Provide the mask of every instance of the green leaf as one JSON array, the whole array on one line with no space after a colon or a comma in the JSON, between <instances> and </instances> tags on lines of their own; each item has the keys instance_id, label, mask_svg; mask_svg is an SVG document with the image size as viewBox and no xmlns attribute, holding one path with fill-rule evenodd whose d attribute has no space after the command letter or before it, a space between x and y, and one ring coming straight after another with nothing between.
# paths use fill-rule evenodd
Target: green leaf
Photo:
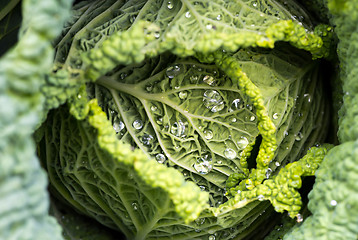
<instances>
[{"instance_id":1,"label":"green leaf","mask_svg":"<svg viewBox=\"0 0 358 240\"><path fill-rule=\"evenodd\" d=\"M39 122L42 111L42 97L40 93L40 87L44 80L44 76L50 69L52 63L54 51L50 43L59 32L64 21L69 13L71 1L45 1L27 0L22 2L24 17L22 28L22 34L16 46L8 51L0 60L0 114L0 126L2 130L0 134L0 222L0 239L19 239L23 240L38 239L61 239L60 228L52 217L48 216L49 199L46 188L48 183L44 172L41 168L35 153L35 146L31 136ZM2 9L2 14L7 9Z\"/></svg>"}]
</instances>

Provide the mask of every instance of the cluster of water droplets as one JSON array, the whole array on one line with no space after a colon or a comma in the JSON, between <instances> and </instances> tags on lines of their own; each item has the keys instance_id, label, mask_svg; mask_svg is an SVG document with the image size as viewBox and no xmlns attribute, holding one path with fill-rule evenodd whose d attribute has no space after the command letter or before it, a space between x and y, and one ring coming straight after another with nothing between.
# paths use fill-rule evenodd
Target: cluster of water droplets
<instances>
[{"instance_id":1,"label":"cluster of water droplets","mask_svg":"<svg viewBox=\"0 0 358 240\"><path fill-rule=\"evenodd\" d=\"M147 134L145 134L140 138L142 139L140 139L143 144L144 145L148 147L151 147L154 141L154 137L152 135L145 133Z\"/></svg>"}]
</instances>

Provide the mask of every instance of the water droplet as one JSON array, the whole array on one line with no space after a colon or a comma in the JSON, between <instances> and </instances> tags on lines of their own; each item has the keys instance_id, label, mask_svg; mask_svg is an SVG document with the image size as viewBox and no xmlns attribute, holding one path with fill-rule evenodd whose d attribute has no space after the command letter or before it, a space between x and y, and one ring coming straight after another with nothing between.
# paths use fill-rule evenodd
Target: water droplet
<instances>
[{"instance_id":1,"label":"water droplet","mask_svg":"<svg viewBox=\"0 0 358 240\"><path fill-rule=\"evenodd\" d=\"M247 189L251 189L253 187L253 183L251 179L247 179L245 182L245 186Z\"/></svg>"},{"instance_id":2,"label":"water droplet","mask_svg":"<svg viewBox=\"0 0 358 240\"><path fill-rule=\"evenodd\" d=\"M81 99L82 97L81 93L80 95L79 93L77 96L78 99Z\"/></svg>"},{"instance_id":3,"label":"water droplet","mask_svg":"<svg viewBox=\"0 0 358 240\"><path fill-rule=\"evenodd\" d=\"M296 136L295 140L298 141L302 140L303 136L304 135L300 132L298 132Z\"/></svg>"},{"instance_id":4,"label":"water droplet","mask_svg":"<svg viewBox=\"0 0 358 240\"><path fill-rule=\"evenodd\" d=\"M206 27L206 29L211 30L213 27L213 25L209 24L207 24Z\"/></svg>"},{"instance_id":5,"label":"water droplet","mask_svg":"<svg viewBox=\"0 0 358 240\"><path fill-rule=\"evenodd\" d=\"M124 127L125 127L123 122L118 120L115 120L113 124L113 127L116 132L117 133L121 132L120 131L124 129Z\"/></svg>"},{"instance_id":6,"label":"water droplet","mask_svg":"<svg viewBox=\"0 0 358 240\"><path fill-rule=\"evenodd\" d=\"M150 107L151 111L155 112L157 110L157 106L153 105Z\"/></svg>"},{"instance_id":7,"label":"water droplet","mask_svg":"<svg viewBox=\"0 0 358 240\"><path fill-rule=\"evenodd\" d=\"M155 32L154 35L154 36L157 40L160 36L160 32Z\"/></svg>"},{"instance_id":8,"label":"water droplet","mask_svg":"<svg viewBox=\"0 0 358 240\"><path fill-rule=\"evenodd\" d=\"M336 206L337 205L337 201L335 200L331 200L330 204L333 206Z\"/></svg>"},{"instance_id":9,"label":"water droplet","mask_svg":"<svg viewBox=\"0 0 358 240\"><path fill-rule=\"evenodd\" d=\"M170 10L174 8L174 6L172 2L168 1L167 6L168 9Z\"/></svg>"},{"instance_id":10,"label":"water droplet","mask_svg":"<svg viewBox=\"0 0 358 240\"><path fill-rule=\"evenodd\" d=\"M191 14L188 10L185 14L186 19L187 18L190 18L191 16Z\"/></svg>"},{"instance_id":11,"label":"water droplet","mask_svg":"<svg viewBox=\"0 0 358 240\"><path fill-rule=\"evenodd\" d=\"M248 104L246 105L247 109L249 109L251 112L253 109L252 105Z\"/></svg>"},{"instance_id":12,"label":"water droplet","mask_svg":"<svg viewBox=\"0 0 358 240\"><path fill-rule=\"evenodd\" d=\"M135 202L133 202L132 205L133 209L136 210L138 209L138 204Z\"/></svg>"},{"instance_id":13,"label":"water droplet","mask_svg":"<svg viewBox=\"0 0 358 240\"><path fill-rule=\"evenodd\" d=\"M272 169L270 168L269 167L266 171L265 175L267 179L269 178L272 172Z\"/></svg>"},{"instance_id":14,"label":"water droplet","mask_svg":"<svg viewBox=\"0 0 358 240\"><path fill-rule=\"evenodd\" d=\"M234 123L238 121L237 120L236 118L232 118L231 121L232 122Z\"/></svg>"},{"instance_id":15,"label":"water droplet","mask_svg":"<svg viewBox=\"0 0 358 240\"><path fill-rule=\"evenodd\" d=\"M143 126L143 124L141 120L135 120L132 125L134 128L138 130L142 128Z\"/></svg>"},{"instance_id":16,"label":"water droplet","mask_svg":"<svg viewBox=\"0 0 358 240\"><path fill-rule=\"evenodd\" d=\"M205 218L199 218L194 221L199 225L201 225L205 223Z\"/></svg>"},{"instance_id":17,"label":"water droplet","mask_svg":"<svg viewBox=\"0 0 358 240\"><path fill-rule=\"evenodd\" d=\"M163 118L162 117L158 117L156 121L156 122L158 125L162 125L163 121Z\"/></svg>"},{"instance_id":18,"label":"water droplet","mask_svg":"<svg viewBox=\"0 0 358 240\"><path fill-rule=\"evenodd\" d=\"M141 141L144 145L149 146L151 146L153 139L154 139L152 135L146 134L144 134L141 139Z\"/></svg>"},{"instance_id":19,"label":"water droplet","mask_svg":"<svg viewBox=\"0 0 358 240\"><path fill-rule=\"evenodd\" d=\"M278 168L280 165L281 164L277 161L276 160L275 164Z\"/></svg>"},{"instance_id":20,"label":"water droplet","mask_svg":"<svg viewBox=\"0 0 358 240\"><path fill-rule=\"evenodd\" d=\"M303 216L302 215L298 213L296 216L297 218L297 222L299 223L303 221Z\"/></svg>"},{"instance_id":21,"label":"water droplet","mask_svg":"<svg viewBox=\"0 0 358 240\"><path fill-rule=\"evenodd\" d=\"M213 133L210 129L206 129L202 132L204 133L204 137L208 140L212 139L213 137Z\"/></svg>"},{"instance_id":22,"label":"water droplet","mask_svg":"<svg viewBox=\"0 0 358 240\"><path fill-rule=\"evenodd\" d=\"M257 8L256 7L258 6L257 2L253 2L252 6L253 4L253 7Z\"/></svg>"},{"instance_id":23,"label":"water droplet","mask_svg":"<svg viewBox=\"0 0 358 240\"><path fill-rule=\"evenodd\" d=\"M135 14L134 16L133 14L132 17L131 15L129 19L130 23L134 23L134 22L136 18Z\"/></svg>"},{"instance_id":24,"label":"water droplet","mask_svg":"<svg viewBox=\"0 0 358 240\"><path fill-rule=\"evenodd\" d=\"M217 164L222 164L222 162L223 161L219 160L218 159Z\"/></svg>"},{"instance_id":25,"label":"water droplet","mask_svg":"<svg viewBox=\"0 0 358 240\"><path fill-rule=\"evenodd\" d=\"M257 118L255 116L251 116L250 119L250 121L253 121Z\"/></svg>"},{"instance_id":26,"label":"water droplet","mask_svg":"<svg viewBox=\"0 0 358 240\"><path fill-rule=\"evenodd\" d=\"M193 166L196 171L200 174L202 174L204 175L209 173L212 169L213 168L211 163L211 159L208 160L204 158L200 158Z\"/></svg>"},{"instance_id":27,"label":"water droplet","mask_svg":"<svg viewBox=\"0 0 358 240\"><path fill-rule=\"evenodd\" d=\"M123 72L123 73L120 74L120 79L122 80L127 77L127 74Z\"/></svg>"},{"instance_id":28,"label":"water droplet","mask_svg":"<svg viewBox=\"0 0 358 240\"><path fill-rule=\"evenodd\" d=\"M272 117L274 118L272 119L278 119L279 116L278 113L274 113Z\"/></svg>"},{"instance_id":29,"label":"water droplet","mask_svg":"<svg viewBox=\"0 0 358 240\"><path fill-rule=\"evenodd\" d=\"M171 133L178 137L185 137L185 132L186 128L184 123L180 120L178 122L174 122L174 123L171 127Z\"/></svg>"},{"instance_id":30,"label":"water droplet","mask_svg":"<svg viewBox=\"0 0 358 240\"><path fill-rule=\"evenodd\" d=\"M241 137L240 140L237 141L237 143L239 150L244 150L246 148L249 143L248 139L245 137Z\"/></svg>"},{"instance_id":31,"label":"water droplet","mask_svg":"<svg viewBox=\"0 0 358 240\"><path fill-rule=\"evenodd\" d=\"M259 201L261 201L265 200L265 197L262 195L258 195L257 197Z\"/></svg>"},{"instance_id":32,"label":"water droplet","mask_svg":"<svg viewBox=\"0 0 358 240\"><path fill-rule=\"evenodd\" d=\"M219 22L222 18L222 15L219 14L219 16L218 14L216 18Z\"/></svg>"},{"instance_id":33,"label":"water droplet","mask_svg":"<svg viewBox=\"0 0 358 240\"><path fill-rule=\"evenodd\" d=\"M215 236L214 235L210 235L208 238L208 240L215 240Z\"/></svg>"},{"instance_id":34,"label":"water droplet","mask_svg":"<svg viewBox=\"0 0 358 240\"><path fill-rule=\"evenodd\" d=\"M199 77L195 75L191 75L193 76L190 76L190 81L192 84L196 84L198 81Z\"/></svg>"},{"instance_id":35,"label":"water droplet","mask_svg":"<svg viewBox=\"0 0 358 240\"><path fill-rule=\"evenodd\" d=\"M186 99L187 95L187 92L185 91L181 91L183 92L179 92L179 98L183 100Z\"/></svg>"},{"instance_id":36,"label":"water droplet","mask_svg":"<svg viewBox=\"0 0 358 240\"><path fill-rule=\"evenodd\" d=\"M181 67L178 65L174 65L169 67L168 67L166 71L166 74L169 79L170 77L170 79L175 77L181 73Z\"/></svg>"},{"instance_id":37,"label":"water droplet","mask_svg":"<svg viewBox=\"0 0 358 240\"><path fill-rule=\"evenodd\" d=\"M241 101L240 99L237 99L233 100L233 101L231 105L231 109L234 110L242 109L244 106L244 105Z\"/></svg>"},{"instance_id":38,"label":"water droplet","mask_svg":"<svg viewBox=\"0 0 358 240\"><path fill-rule=\"evenodd\" d=\"M149 84L147 85L146 86L146 90L147 92L151 92L153 89L153 85Z\"/></svg>"},{"instance_id":39,"label":"water droplet","mask_svg":"<svg viewBox=\"0 0 358 240\"><path fill-rule=\"evenodd\" d=\"M310 103L312 100L311 95L307 93L303 95L306 100L306 101Z\"/></svg>"},{"instance_id":40,"label":"water droplet","mask_svg":"<svg viewBox=\"0 0 358 240\"><path fill-rule=\"evenodd\" d=\"M216 81L214 77L209 75L205 75L203 78L203 82L204 82L209 85L211 86L215 86L216 85Z\"/></svg>"},{"instance_id":41,"label":"water droplet","mask_svg":"<svg viewBox=\"0 0 358 240\"><path fill-rule=\"evenodd\" d=\"M224 107L224 102L222 96L217 91L213 90L208 90L204 92L204 96L203 100L204 104L210 111L215 113L216 112L221 111Z\"/></svg>"},{"instance_id":42,"label":"water droplet","mask_svg":"<svg viewBox=\"0 0 358 240\"><path fill-rule=\"evenodd\" d=\"M224 156L229 159L234 159L236 157L236 153L233 149L229 148L226 148L224 151Z\"/></svg>"},{"instance_id":43,"label":"water droplet","mask_svg":"<svg viewBox=\"0 0 358 240\"><path fill-rule=\"evenodd\" d=\"M201 191L205 191L205 186L199 186L199 187Z\"/></svg>"},{"instance_id":44,"label":"water droplet","mask_svg":"<svg viewBox=\"0 0 358 240\"><path fill-rule=\"evenodd\" d=\"M155 157L157 162L161 164L163 164L166 160L166 158L164 154L159 153L159 155L158 153Z\"/></svg>"}]
</instances>

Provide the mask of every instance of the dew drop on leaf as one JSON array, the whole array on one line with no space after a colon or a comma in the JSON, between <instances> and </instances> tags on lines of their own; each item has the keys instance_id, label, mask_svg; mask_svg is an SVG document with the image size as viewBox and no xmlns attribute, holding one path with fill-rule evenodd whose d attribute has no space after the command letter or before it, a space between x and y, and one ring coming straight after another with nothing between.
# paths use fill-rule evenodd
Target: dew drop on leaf
<instances>
[{"instance_id":1,"label":"dew drop on leaf","mask_svg":"<svg viewBox=\"0 0 358 240\"><path fill-rule=\"evenodd\" d=\"M194 221L199 225L201 225L205 223L205 218L199 218Z\"/></svg>"},{"instance_id":2,"label":"dew drop on leaf","mask_svg":"<svg viewBox=\"0 0 358 240\"><path fill-rule=\"evenodd\" d=\"M120 76L121 81L122 80L126 78L127 76L127 74L125 73L121 73Z\"/></svg>"},{"instance_id":3,"label":"dew drop on leaf","mask_svg":"<svg viewBox=\"0 0 358 240\"><path fill-rule=\"evenodd\" d=\"M226 148L224 151L224 156L229 159L234 159L236 157L236 153L233 149L229 148Z\"/></svg>"},{"instance_id":4,"label":"dew drop on leaf","mask_svg":"<svg viewBox=\"0 0 358 240\"><path fill-rule=\"evenodd\" d=\"M147 85L146 86L146 90L147 92L151 92L153 89L153 85L149 84Z\"/></svg>"},{"instance_id":5,"label":"dew drop on leaf","mask_svg":"<svg viewBox=\"0 0 358 240\"><path fill-rule=\"evenodd\" d=\"M233 111L241 109L245 106L244 105L241 101L240 99L237 99L233 100L233 101L231 105L231 108Z\"/></svg>"},{"instance_id":6,"label":"dew drop on leaf","mask_svg":"<svg viewBox=\"0 0 358 240\"><path fill-rule=\"evenodd\" d=\"M115 120L113 124L113 127L116 132L117 133L121 132L120 131L124 129L124 127L125 127L123 122L118 120Z\"/></svg>"},{"instance_id":7,"label":"dew drop on leaf","mask_svg":"<svg viewBox=\"0 0 358 240\"><path fill-rule=\"evenodd\" d=\"M246 148L249 143L248 139L245 137L241 137L240 140L237 141L237 143L239 150L244 150Z\"/></svg>"},{"instance_id":8,"label":"dew drop on leaf","mask_svg":"<svg viewBox=\"0 0 358 240\"><path fill-rule=\"evenodd\" d=\"M187 95L187 92L185 91L181 91L183 92L179 92L179 98L183 100L186 99Z\"/></svg>"},{"instance_id":9,"label":"dew drop on leaf","mask_svg":"<svg viewBox=\"0 0 358 240\"><path fill-rule=\"evenodd\" d=\"M172 2L170 1L168 1L167 6L168 9L170 10L174 8L174 6Z\"/></svg>"},{"instance_id":10,"label":"dew drop on leaf","mask_svg":"<svg viewBox=\"0 0 358 240\"><path fill-rule=\"evenodd\" d=\"M298 214L296 215L297 219L298 224L299 223L303 221L303 216L300 214Z\"/></svg>"},{"instance_id":11,"label":"dew drop on leaf","mask_svg":"<svg viewBox=\"0 0 358 240\"><path fill-rule=\"evenodd\" d=\"M215 236L214 235L210 235L208 238L208 240L215 240Z\"/></svg>"},{"instance_id":12,"label":"dew drop on leaf","mask_svg":"<svg viewBox=\"0 0 358 240\"><path fill-rule=\"evenodd\" d=\"M166 160L166 158L164 154L159 153L159 155L158 153L155 157L157 162L161 164L163 164Z\"/></svg>"},{"instance_id":13,"label":"dew drop on leaf","mask_svg":"<svg viewBox=\"0 0 358 240\"><path fill-rule=\"evenodd\" d=\"M205 75L203 78L203 82L204 82L209 85L211 86L215 86L216 85L216 81L214 77L209 75Z\"/></svg>"},{"instance_id":14,"label":"dew drop on leaf","mask_svg":"<svg viewBox=\"0 0 358 240\"><path fill-rule=\"evenodd\" d=\"M276 160L275 164L278 168L280 165L281 164L277 161Z\"/></svg>"},{"instance_id":15,"label":"dew drop on leaf","mask_svg":"<svg viewBox=\"0 0 358 240\"><path fill-rule=\"evenodd\" d=\"M166 71L166 73L167 77L171 79L175 77L181 73L181 67L178 65L175 65L168 67Z\"/></svg>"},{"instance_id":16,"label":"dew drop on leaf","mask_svg":"<svg viewBox=\"0 0 358 240\"><path fill-rule=\"evenodd\" d=\"M331 200L330 203L332 206L336 206L337 205L337 201L335 200Z\"/></svg>"},{"instance_id":17,"label":"dew drop on leaf","mask_svg":"<svg viewBox=\"0 0 358 240\"><path fill-rule=\"evenodd\" d=\"M157 110L157 106L153 105L150 107L150 108L152 112L155 112Z\"/></svg>"},{"instance_id":18,"label":"dew drop on leaf","mask_svg":"<svg viewBox=\"0 0 358 240\"><path fill-rule=\"evenodd\" d=\"M185 14L186 19L187 18L190 18L191 16L191 14L188 10Z\"/></svg>"},{"instance_id":19,"label":"dew drop on leaf","mask_svg":"<svg viewBox=\"0 0 358 240\"><path fill-rule=\"evenodd\" d=\"M216 18L219 22L222 18L222 17L219 13L219 16L218 14Z\"/></svg>"},{"instance_id":20,"label":"dew drop on leaf","mask_svg":"<svg viewBox=\"0 0 358 240\"><path fill-rule=\"evenodd\" d=\"M202 132L204 133L204 137L208 140L212 139L213 137L213 133L210 129L206 129Z\"/></svg>"},{"instance_id":21,"label":"dew drop on leaf","mask_svg":"<svg viewBox=\"0 0 358 240\"><path fill-rule=\"evenodd\" d=\"M130 23L134 23L134 22L136 18L136 16L134 15L129 18Z\"/></svg>"},{"instance_id":22,"label":"dew drop on leaf","mask_svg":"<svg viewBox=\"0 0 358 240\"><path fill-rule=\"evenodd\" d=\"M266 198L262 195L258 195L257 198L259 201L262 201Z\"/></svg>"},{"instance_id":23,"label":"dew drop on leaf","mask_svg":"<svg viewBox=\"0 0 358 240\"><path fill-rule=\"evenodd\" d=\"M205 186L199 186L199 187L201 191L205 191Z\"/></svg>"},{"instance_id":24,"label":"dew drop on leaf","mask_svg":"<svg viewBox=\"0 0 358 240\"><path fill-rule=\"evenodd\" d=\"M295 140L298 141L302 140L303 136L304 135L300 132L298 132L296 136Z\"/></svg>"},{"instance_id":25,"label":"dew drop on leaf","mask_svg":"<svg viewBox=\"0 0 358 240\"><path fill-rule=\"evenodd\" d=\"M149 146L152 144L153 139L154 139L152 135L146 134L144 134L141 139L141 141L144 145Z\"/></svg>"},{"instance_id":26,"label":"dew drop on leaf","mask_svg":"<svg viewBox=\"0 0 358 240\"><path fill-rule=\"evenodd\" d=\"M160 36L160 32L155 32L154 35L154 36L157 40Z\"/></svg>"},{"instance_id":27,"label":"dew drop on leaf","mask_svg":"<svg viewBox=\"0 0 358 240\"><path fill-rule=\"evenodd\" d=\"M184 123L180 120L178 122L174 122L174 123L171 127L170 132L174 135L178 137L183 137L185 136L185 132L186 128Z\"/></svg>"},{"instance_id":28,"label":"dew drop on leaf","mask_svg":"<svg viewBox=\"0 0 358 240\"><path fill-rule=\"evenodd\" d=\"M133 127L134 128L138 130L142 128L143 126L143 124L141 120L135 120L132 125Z\"/></svg>"},{"instance_id":29,"label":"dew drop on leaf","mask_svg":"<svg viewBox=\"0 0 358 240\"><path fill-rule=\"evenodd\" d=\"M238 121L237 120L236 118L232 118L231 121L232 122L234 123Z\"/></svg>"},{"instance_id":30,"label":"dew drop on leaf","mask_svg":"<svg viewBox=\"0 0 358 240\"><path fill-rule=\"evenodd\" d=\"M216 112L221 111L224 107L224 102L222 96L217 91L213 90L208 90L204 92L204 94L203 101L206 108L208 108L210 111L215 113Z\"/></svg>"},{"instance_id":31,"label":"dew drop on leaf","mask_svg":"<svg viewBox=\"0 0 358 240\"><path fill-rule=\"evenodd\" d=\"M270 168L269 167L266 171L265 175L267 179L269 178L272 172L272 169Z\"/></svg>"},{"instance_id":32,"label":"dew drop on leaf","mask_svg":"<svg viewBox=\"0 0 358 240\"><path fill-rule=\"evenodd\" d=\"M163 118L162 117L158 117L156 121L156 122L158 125L162 125L163 123Z\"/></svg>"},{"instance_id":33,"label":"dew drop on leaf","mask_svg":"<svg viewBox=\"0 0 358 240\"><path fill-rule=\"evenodd\" d=\"M138 206L136 202L133 202L132 205L133 209L136 210L138 209Z\"/></svg>"},{"instance_id":34,"label":"dew drop on leaf","mask_svg":"<svg viewBox=\"0 0 358 240\"><path fill-rule=\"evenodd\" d=\"M213 167L211 163L211 159L208 160L204 158L200 158L193 166L196 171L200 174L204 174L203 175L207 174L211 171Z\"/></svg>"},{"instance_id":35,"label":"dew drop on leaf","mask_svg":"<svg viewBox=\"0 0 358 240\"><path fill-rule=\"evenodd\" d=\"M197 75L194 75L190 76L190 83L192 84L196 84L198 81L199 77Z\"/></svg>"},{"instance_id":36,"label":"dew drop on leaf","mask_svg":"<svg viewBox=\"0 0 358 240\"><path fill-rule=\"evenodd\" d=\"M278 119L279 116L278 113L274 113L272 117L274 118L272 119Z\"/></svg>"},{"instance_id":37,"label":"dew drop on leaf","mask_svg":"<svg viewBox=\"0 0 358 240\"><path fill-rule=\"evenodd\" d=\"M250 119L250 121L253 121L257 118L255 116L251 116Z\"/></svg>"}]
</instances>

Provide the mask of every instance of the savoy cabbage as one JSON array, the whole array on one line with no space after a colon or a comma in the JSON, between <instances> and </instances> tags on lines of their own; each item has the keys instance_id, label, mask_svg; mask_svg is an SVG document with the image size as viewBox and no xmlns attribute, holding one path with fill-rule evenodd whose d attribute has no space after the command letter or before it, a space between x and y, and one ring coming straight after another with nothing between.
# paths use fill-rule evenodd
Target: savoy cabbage
<instances>
[{"instance_id":1,"label":"savoy cabbage","mask_svg":"<svg viewBox=\"0 0 358 240\"><path fill-rule=\"evenodd\" d=\"M283 239L356 239L358 226L356 131L356 72L355 62L358 1L278 1L134 0L56 1L26 0L22 2L9 0L0 4L1 40L5 54L0 61L1 142L0 147L0 239ZM18 33L18 42L15 36L22 17L22 24ZM312 178L315 174L316 180L312 190ZM47 193L45 171L49 181Z\"/></svg>"}]
</instances>

